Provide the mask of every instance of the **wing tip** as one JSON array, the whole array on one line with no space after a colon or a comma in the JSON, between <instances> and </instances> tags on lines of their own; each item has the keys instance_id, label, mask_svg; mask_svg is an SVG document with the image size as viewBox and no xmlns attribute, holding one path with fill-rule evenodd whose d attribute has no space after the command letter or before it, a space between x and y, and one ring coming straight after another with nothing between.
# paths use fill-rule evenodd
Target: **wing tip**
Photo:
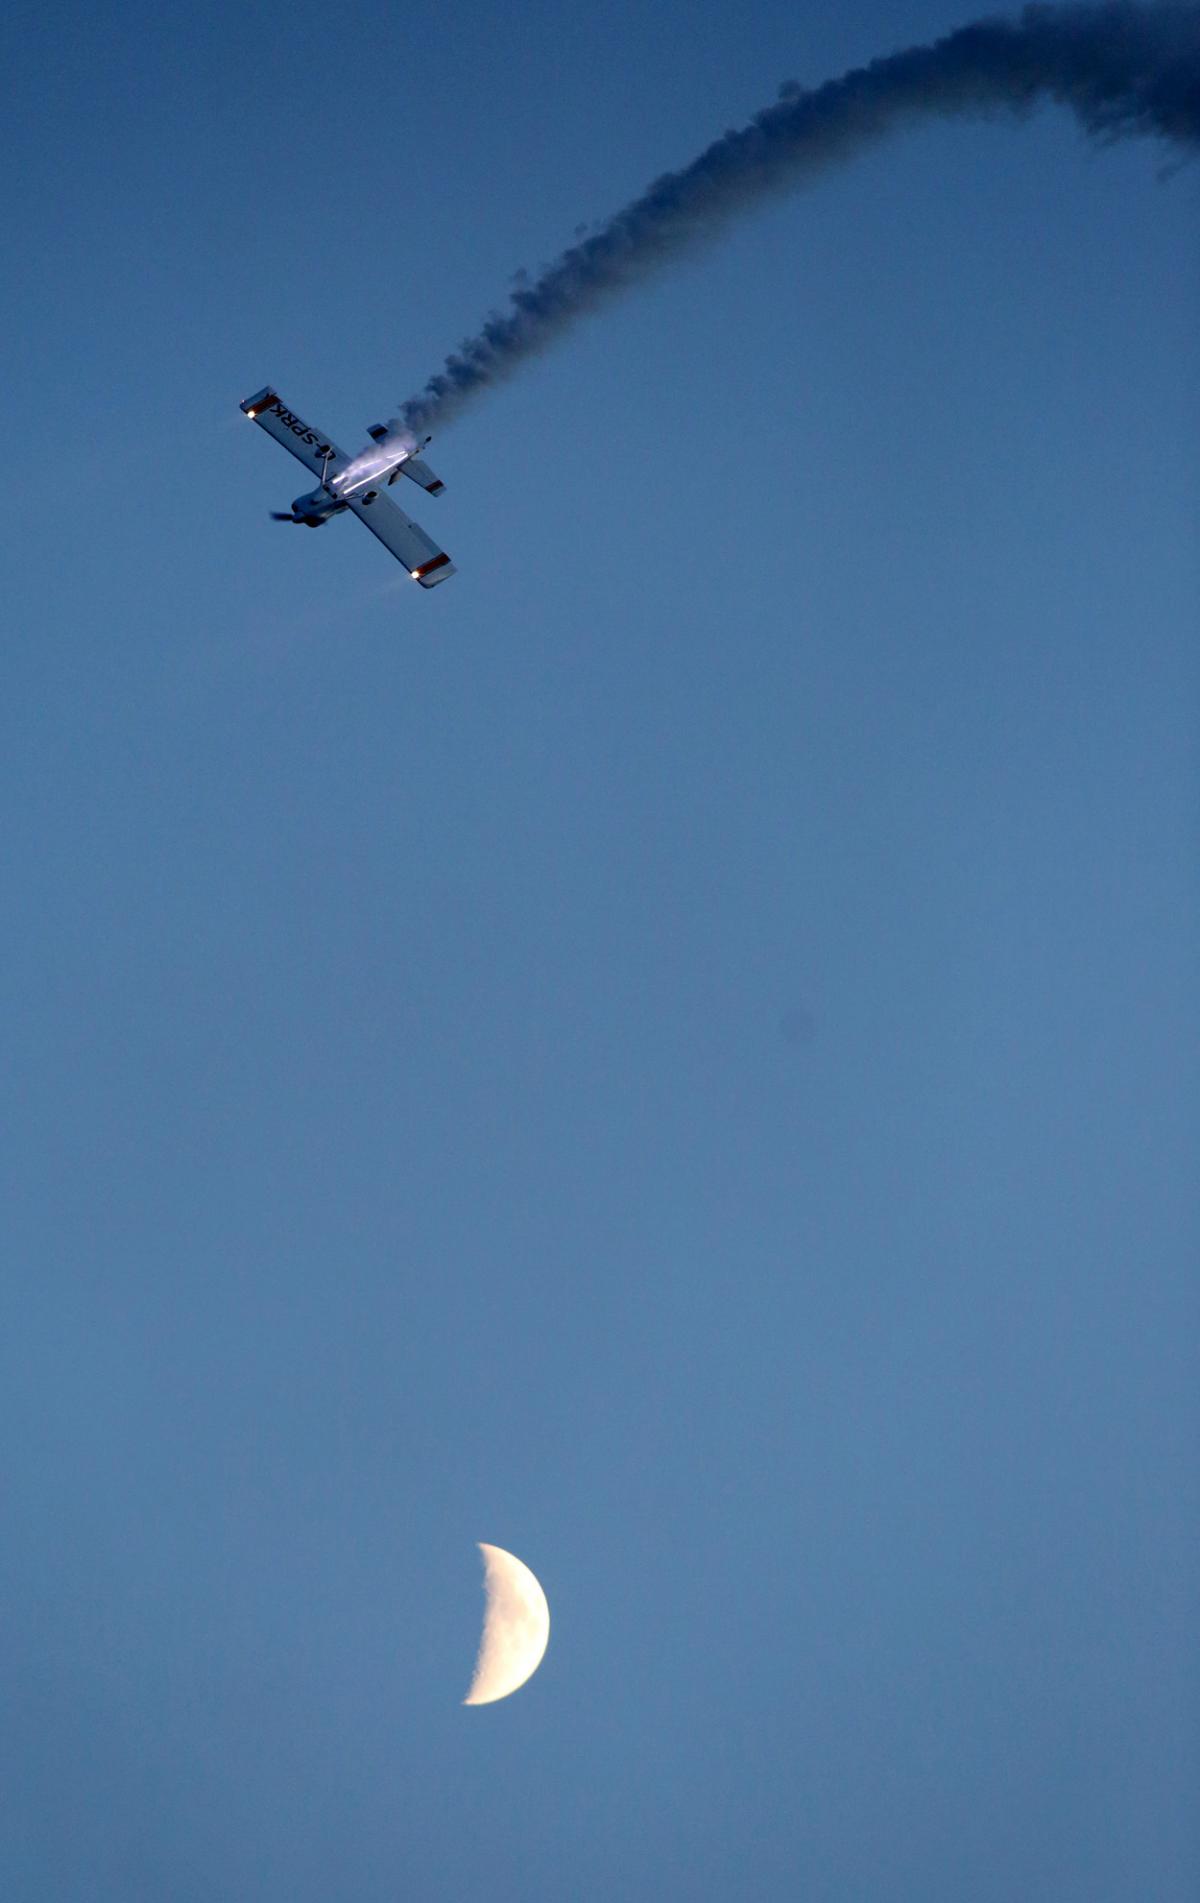
<instances>
[{"instance_id":1,"label":"wing tip","mask_svg":"<svg viewBox=\"0 0 1200 1903\"><path fill-rule=\"evenodd\" d=\"M256 394L242 401L239 407L251 420L256 419L259 414L278 401L277 393L268 385Z\"/></svg>"},{"instance_id":2,"label":"wing tip","mask_svg":"<svg viewBox=\"0 0 1200 1903\"><path fill-rule=\"evenodd\" d=\"M436 586L456 572L449 556L443 552L410 571L411 577L425 588Z\"/></svg>"}]
</instances>

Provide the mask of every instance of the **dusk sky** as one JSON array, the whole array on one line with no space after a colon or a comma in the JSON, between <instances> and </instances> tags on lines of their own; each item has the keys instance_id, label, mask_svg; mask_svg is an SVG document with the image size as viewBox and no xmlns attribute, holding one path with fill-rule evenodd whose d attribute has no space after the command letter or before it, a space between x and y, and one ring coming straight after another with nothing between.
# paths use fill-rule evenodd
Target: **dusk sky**
<instances>
[{"instance_id":1,"label":"dusk sky","mask_svg":"<svg viewBox=\"0 0 1200 1903\"><path fill-rule=\"evenodd\" d=\"M400 497L459 570L426 594L349 518L312 532L268 520L312 483L237 407L266 384L350 452L562 247L777 97L967 22L950 0L500 6L493 1L94 10L48 2L6 14L2 314L7 359L0 1097L0 1419L5 1449L0 1570L0 1897L7 1903L792 1903L1192 1903L1200 1889L1198 959L1200 951L1200 170L1150 138L1095 144L1063 110L910 125L631 289L437 431L427 453L446 493ZM484 1616L480 1540L519 1555L545 1588L552 1626L541 1669L508 1699L464 1709Z\"/></svg>"}]
</instances>

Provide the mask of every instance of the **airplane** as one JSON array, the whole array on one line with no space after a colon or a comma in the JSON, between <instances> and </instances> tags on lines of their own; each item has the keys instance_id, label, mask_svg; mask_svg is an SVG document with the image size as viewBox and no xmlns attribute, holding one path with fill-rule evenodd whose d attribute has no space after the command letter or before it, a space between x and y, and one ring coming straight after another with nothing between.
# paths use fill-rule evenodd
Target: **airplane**
<instances>
[{"instance_id":1,"label":"airplane","mask_svg":"<svg viewBox=\"0 0 1200 1903\"><path fill-rule=\"evenodd\" d=\"M423 588L435 587L457 572L448 555L382 491L404 474L430 495L439 495L445 486L417 453L430 439L419 442L394 436L384 424L376 425L368 432L378 448L353 458L346 456L327 436L305 424L269 386L241 403L241 410L320 478L318 487L293 501L290 513L272 512L273 520L316 527L347 511L354 513Z\"/></svg>"}]
</instances>

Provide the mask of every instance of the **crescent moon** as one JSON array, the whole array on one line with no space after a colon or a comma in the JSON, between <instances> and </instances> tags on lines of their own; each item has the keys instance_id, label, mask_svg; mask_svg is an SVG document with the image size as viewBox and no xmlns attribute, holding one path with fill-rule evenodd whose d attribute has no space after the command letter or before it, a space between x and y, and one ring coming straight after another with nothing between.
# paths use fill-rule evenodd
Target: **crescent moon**
<instances>
[{"instance_id":1,"label":"crescent moon","mask_svg":"<svg viewBox=\"0 0 1200 1903\"><path fill-rule=\"evenodd\" d=\"M484 1558L486 1606L484 1627L474 1674L464 1705L481 1705L504 1698L524 1684L540 1664L548 1643L550 1621L547 1601L541 1586L531 1570L511 1553L480 1541L479 1549Z\"/></svg>"}]
</instances>

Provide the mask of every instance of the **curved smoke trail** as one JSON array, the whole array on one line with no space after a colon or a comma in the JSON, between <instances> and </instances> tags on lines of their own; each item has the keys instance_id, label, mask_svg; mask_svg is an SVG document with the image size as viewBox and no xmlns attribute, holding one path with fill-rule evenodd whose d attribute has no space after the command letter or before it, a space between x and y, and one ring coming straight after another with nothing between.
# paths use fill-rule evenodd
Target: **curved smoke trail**
<instances>
[{"instance_id":1,"label":"curved smoke trail","mask_svg":"<svg viewBox=\"0 0 1200 1903\"><path fill-rule=\"evenodd\" d=\"M1068 107L1089 134L1103 138L1154 135L1184 150L1200 145L1200 7L1119 4L1059 7L1028 6L1016 20L973 23L930 45L903 50L808 91L792 85L741 129L728 132L681 170L664 176L592 234L563 253L534 283L519 283L507 309L490 315L478 334L466 340L392 424L397 433L424 433L553 342L569 325L682 253L713 236L748 206L801 182L918 118L1022 114L1043 98Z\"/></svg>"}]
</instances>

